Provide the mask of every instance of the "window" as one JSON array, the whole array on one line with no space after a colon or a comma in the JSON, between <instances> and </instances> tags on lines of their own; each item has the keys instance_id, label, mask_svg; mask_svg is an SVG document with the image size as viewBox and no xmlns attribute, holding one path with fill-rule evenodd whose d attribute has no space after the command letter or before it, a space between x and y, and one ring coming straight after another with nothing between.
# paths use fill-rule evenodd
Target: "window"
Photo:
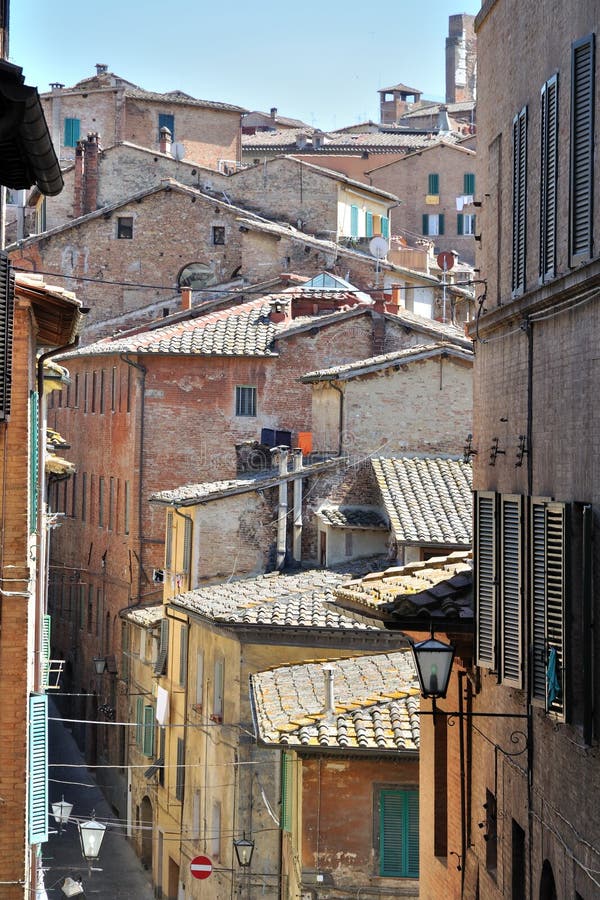
<instances>
[{"instance_id":1,"label":"window","mask_svg":"<svg viewBox=\"0 0 600 900\"><path fill-rule=\"evenodd\" d=\"M117 217L117 239L133 239L133 217Z\"/></svg>"},{"instance_id":2,"label":"window","mask_svg":"<svg viewBox=\"0 0 600 900\"><path fill-rule=\"evenodd\" d=\"M594 82L595 60L594 34L572 44L571 130L570 191L570 260L572 265L582 258L591 257L592 249L593 174L594 152Z\"/></svg>"},{"instance_id":3,"label":"window","mask_svg":"<svg viewBox=\"0 0 600 900\"><path fill-rule=\"evenodd\" d=\"M365 233L367 238L371 238L374 234L373 227L373 214L367 211L365 217Z\"/></svg>"},{"instance_id":4,"label":"window","mask_svg":"<svg viewBox=\"0 0 600 900\"><path fill-rule=\"evenodd\" d=\"M379 790L379 874L384 877L419 878L419 801L417 788L392 788Z\"/></svg>"},{"instance_id":5,"label":"window","mask_svg":"<svg viewBox=\"0 0 600 900\"><path fill-rule=\"evenodd\" d=\"M345 557L351 557L353 553L353 535L352 531L347 531L345 535Z\"/></svg>"},{"instance_id":6,"label":"window","mask_svg":"<svg viewBox=\"0 0 600 900\"><path fill-rule=\"evenodd\" d=\"M182 568L184 573L188 580L188 588L191 574L191 561L192 539L192 523L190 519L186 518L184 521L184 536L183 547Z\"/></svg>"},{"instance_id":7,"label":"window","mask_svg":"<svg viewBox=\"0 0 600 900\"><path fill-rule=\"evenodd\" d=\"M459 213L457 216L457 234L459 235L471 236L475 235L476 218L475 214L467 214Z\"/></svg>"},{"instance_id":8,"label":"window","mask_svg":"<svg viewBox=\"0 0 600 900\"><path fill-rule=\"evenodd\" d=\"M212 226L212 241L213 245L225 245L225 226Z\"/></svg>"},{"instance_id":9,"label":"window","mask_svg":"<svg viewBox=\"0 0 600 900\"><path fill-rule=\"evenodd\" d=\"M87 631L90 635L92 633L93 619L93 600L94 590L93 585L89 585L88 591L87 606Z\"/></svg>"},{"instance_id":10,"label":"window","mask_svg":"<svg viewBox=\"0 0 600 900\"><path fill-rule=\"evenodd\" d=\"M125 480L124 487L124 533L127 534L129 533L130 523L129 524L130 514L130 493L129 482Z\"/></svg>"},{"instance_id":11,"label":"window","mask_svg":"<svg viewBox=\"0 0 600 900\"><path fill-rule=\"evenodd\" d=\"M498 846L497 831L497 807L496 796L486 788L485 819L485 831L484 835L486 842L486 868L494 878L495 877L497 866L497 850Z\"/></svg>"},{"instance_id":12,"label":"window","mask_svg":"<svg viewBox=\"0 0 600 900\"><path fill-rule=\"evenodd\" d=\"M64 147L75 147L80 138L80 120L77 118L65 118L64 123Z\"/></svg>"},{"instance_id":13,"label":"window","mask_svg":"<svg viewBox=\"0 0 600 900\"><path fill-rule=\"evenodd\" d=\"M195 706L197 709L201 710L203 705L204 670L204 658L203 651L198 651L196 661L196 681Z\"/></svg>"},{"instance_id":14,"label":"window","mask_svg":"<svg viewBox=\"0 0 600 900\"><path fill-rule=\"evenodd\" d=\"M512 238L512 288L513 294L518 294L523 292L525 288L526 272L525 268L526 252L526 199L527 177L527 109L525 106L513 119L513 215Z\"/></svg>"},{"instance_id":15,"label":"window","mask_svg":"<svg viewBox=\"0 0 600 900\"><path fill-rule=\"evenodd\" d=\"M213 802L211 828L211 856L218 860L220 859L221 843L221 802Z\"/></svg>"},{"instance_id":16,"label":"window","mask_svg":"<svg viewBox=\"0 0 600 900\"><path fill-rule=\"evenodd\" d=\"M81 507L81 517L82 521L86 522L87 510L87 474L85 471L82 475Z\"/></svg>"},{"instance_id":17,"label":"window","mask_svg":"<svg viewBox=\"0 0 600 900\"><path fill-rule=\"evenodd\" d=\"M110 477L109 482L109 491L108 514L108 529L113 531L114 525L115 494L115 481L113 477Z\"/></svg>"},{"instance_id":18,"label":"window","mask_svg":"<svg viewBox=\"0 0 600 900\"><path fill-rule=\"evenodd\" d=\"M100 379L99 398L99 411L102 415L105 410L105 371L103 368L100 372L99 381Z\"/></svg>"},{"instance_id":19,"label":"window","mask_svg":"<svg viewBox=\"0 0 600 900\"><path fill-rule=\"evenodd\" d=\"M158 123L159 139L160 141L160 132L163 127L165 127L169 129L171 135L171 139L174 140L175 136L174 123L174 114L159 114L158 119Z\"/></svg>"},{"instance_id":20,"label":"window","mask_svg":"<svg viewBox=\"0 0 600 900\"><path fill-rule=\"evenodd\" d=\"M115 366L113 366L111 372L111 411L115 412L116 408L117 390L117 370Z\"/></svg>"},{"instance_id":21,"label":"window","mask_svg":"<svg viewBox=\"0 0 600 900\"><path fill-rule=\"evenodd\" d=\"M256 417L256 395L257 391L256 387L248 386L236 386L235 402L236 416Z\"/></svg>"},{"instance_id":22,"label":"window","mask_svg":"<svg viewBox=\"0 0 600 900\"><path fill-rule=\"evenodd\" d=\"M71 517L76 518L77 514L77 490L78 484L76 471L71 477L71 484L72 488L71 497Z\"/></svg>"},{"instance_id":23,"label":"window","mask_svg":"<svg viewBox=\"0 0 600 900\"><path fill-rule=\"evenodd\" d=\"M47 694L34 694L29 697L29 760L27 785L28 799L29 844L45 843L48 839L48 804L49 800L48 791L48 717Z\"/></svg>"},{"instance_id":24,"label":"window","mask_svg":"<svg viewBox=\"0 0 600 900\"><path fill-rule=\"evenodd\" d=\"M104 484L105 480L103 476L99 476L98 481L98 523L99 527L104 527Z\"/></svg>"},{"instance_id":25,"label":"window","mask_svg":"<svg viewBox=\"0 0 600 900\"><path fill-rule=\"evenodd\" d=\"M542 281L554 277L556 262L556 219L557 197L558 155L558 78L556 74L543 87L541 93L541 149L540 202L540 245L539 274Z\"/></svg>"},{"instance_id":26,"label":"window","mask_svg":"<svg viewBox=\"0 0 600 900\"><path fill-rule=\"evenodd\" d=\"M168 511L166 518L165 552L165 567L167 571L171 571L172 567L173 530L173 513Z\"/></svg>"},{"instance_id":27,"label":"window","mask_svg":"<svg viewBox=\"0 0 600 900\"><path fill-rule=\"evenodd\" d=\"M511 897L515 900L523 900L526 896L525 875L526 871L525 838L525 832L516 821L512 819L511 886Z\"/></svg>"},{"instance_id":28,"label":"window","mask_svg":"<svg viewBox=\"0 0 600 900\"><path fill-rule=\"evenodd\" d=\"M350 237L358 237L359 231L359 210L357 205L351 205L350 210Z\"/></svg>"},{"instance_id":29,"label":"window","mask_svg":"<svg viewBox=\"0 0 600 900\"><path fill-rule=\"evenodd\" d=\"M184 739L178 737L177 742L177 754L175 795L177 800L183 803L184 796L185 774L185 746Z\"/></svg>"},{"instance_id":30,"label":"window","mask_svg":"<svg viewBox=\"0 0 600 900\"><path fill-rule=\"evenodd\" d=\"M475 173L464 173L463 180L463 194L467 196L473 196L475 193Z\"/></svg>"},{"instance_id":31,"label":"window","mask_svg":"<svg viewBox=\"0 0 600 900\"><path fill-rule=\"evenodd\" d=\"M169 623L168 619L162 618L160 624L160 633L158 655L154 667L154 675L162 675L165 671L168 650L169 634Z\"/></svg>"},{"instance_id":32,"label":"window","mask_svg":"<svg viewBox=\"0 0 600 900\"><path fill-rule=\"evenodd\" d=\"M84 375L84 382L83 389L84 399L83 397L84 403L84 410L83 408L84 413L88 413L88 389L89 373L86 372Z\"/></svg>"},{"instance_id":33,"label":"window","mask_svg":"<svg viewBox=\"0 0 600 900\"><path fill-rule=\"evenodd\" d=\"M97 386L97 382L98 378L96 370L92 374L92 382L91 405L91 411L93 414L96 410Z\"/></svg>"},{"instance_id":34,"label":"window","mask_svg":"<svg viewBox=\"0 0 600 900\"><path fill-rule=\"evenodd\" d=\"M152 757L154 753L154 725L155 713L153 705L145 705L143 711L142 744L142 751L145 756Z\"/></svg>"},{"instance_id":35,"label":"window","mask_svg":"<svg viewBox=\"0 0 600 900\"><path fill-rule=\"evenodd\" d=\"M180 643L179 666L179 682L180 686L185 687L187 679L187 662L188 640L188 625L182 624L180 628Z\"/></svg>"},{"instance_id":36,"label":"window","mask_svg":"<svg viewBox=\"0 0 600 900\"><path fill-rule=\"evenodd\" d=\"M292 786L293 760L290 754L285 752L282 753L281 770L281 828L288 832L292 830Z\"/></svg>"},{"instance_id":37,"label":"window","mask_svg":"<svg viewBox=\"0 0 600 900\"><path fill-rule=\"evenodd\" d=\"M213 703L213 708L211 717L214 721L223 722L224 698L223 694L224 690L224 660L221 658L217 658L214 663Z\"/></svg>"},{"instance_id":38,"label":"window","mask_svg":"<svg viewBox=\"0 0 600 900\"><path fill-rule=\"evenodd\" d=\"M423 214L422 226L423 234L429 236L436 236L444 234L444 214Z\"/></svg>"},{"instance_id":39,"label":"window","mask_svg":"<svg viewBox=\"0 0 600 900\"><path fill-rule=\"evenodd\" d=\"M439 195L439 174L428 174L428 189L427 193L430 195Z\"/></svg>"}]
</instances>

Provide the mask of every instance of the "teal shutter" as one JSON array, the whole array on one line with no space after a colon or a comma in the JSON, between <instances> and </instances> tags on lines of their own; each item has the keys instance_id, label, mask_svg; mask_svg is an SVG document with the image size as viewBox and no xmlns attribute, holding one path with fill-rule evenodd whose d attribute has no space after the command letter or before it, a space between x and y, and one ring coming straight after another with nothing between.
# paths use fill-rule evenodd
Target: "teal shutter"
<instances>
[{"instance_id":1,"label":"teal shutter","mask_svg":"<svg viewBox=\"0 0 600 900\"><path fill-rule=\"evenodd\" d=\"M458 214L457 215L457 234L461 237L464 233L464 222L463 215L464 214L460 213Z\"/></svg>"},{"instance_id":2,"label":"teal shutter","mask_svg":"<svg viewBox=\"0 0 600 900\"><path fill-rule=\"evenodd\" d=\"M8 257L4 252L0 252L0 421L5 421L9 418L11 402L12 362L13 328L14 302L14 274L9 264Z\"/></svg>"},{"instance_id":3,"label":"teal shutter","mask_svg":"<svg viewBox=\"0 0 600 900\"><path fill-rule=\"evenodd\" d=\"M422 231L423 235L429 235L429 215L427 214L423 214L422 219Z\"/></svg>"},{"instance_id":4,"label":"teal shutter","mask_svg":"<svg viewBox=\"0 0 600 900\"><path fill-rule=\"evenodd\" d=\"M174 114L159 114L159 138L160 136L160 131L162 127L167 127L171 134L171 138L173 141L175 137L174 128Z\"/></svg>"},{"instance_id":5,"label":"teal shutter","mask_svg":"<svg viewBox=\"0 0 600 900\"><path fill-rule=\"evenodd\" d=\"M429 174L428 179L428 194L433 195L439 195L439 174Z\"/></svg>"},{"instance_id":6,"label":"teal shutter","mask_svg":"<svg viewBox=\"0 0 600 900\"><path fill-rule=\"evenodd\" d=\"M51 615L44 615L42 622L42 647L41 652L42 688L48 688L49 684L50 658L50 645L51 623Z\"/></svg>"},{"instance_id":7,"label":"teal shutter","mask_svg":"<svg viewBox=\"0 0 600 900\"><path fill-rule=\"evenodd\" d=\"M351 237L358 237L358 229L359 213L358 206L352 204L351 209Z\"/></svg>"},{"instance_id":8,"label":"teal shutter","mask_svg":"<svg viewBox=\"0 0 600 900\"><path fill-rule=\"evenodd\" d=\"M36 391L30 391L30 503L29 507L30 519L30 533L36 532L37 528L39 477L38 416L38 395Z\"/></svg>"},{"instance_id":9,"label":"teal shutter","mask_svg":"<svg viewBox=\"0 0 600 900\"><path fill-rule=\"evenodd\" d=\"M290 832L292 829L292 760L290 754L283 752L282 756L281 775L281 829Z\"/></svg>"},{"instance_id":10,"label":"teal shutter","mask_svg":"<svg viewBox=\"0 0 600 900\"><path fill-rule=\"evenodd\" d=\"M143 742L142 751L145 756L150 757L153 755L154 747L154 722L155 714L154 707L150 705L144 706L143 715Z\"/></svg>"},{"instance_id":11,"label":"teal shutter","mask_svg":"<svg viewBox=\"0 0 600 900\"><path fill-rule=\"evenodd\" d=\"M136 729L135 733L136 737L136 745L141 746L143 738L143 697L136 697Z\"/></svg>"},{"instance_id":12,"label":"teal shutter","mask_svg":"<svg viewBox=\"0 0 600 900\"><path fill-rule=\"evenodd\" d=\"M438 218L439 224L439 228L438 233L440 236L445 234L445 229L444 214L439 214Z\"/></svg>"},{"instance_id":13,"label":"teal shutter","mask_svg":"<svg viewBox=\"0 0 600 900\"><path fill-rule=\"evenodd\" d=\"M75 147L80 138L80 120L76 118L65 118L64 125L64 147Z\"/></svg>"},{"instance_id":14,"label":"teal shutter","mask_svg":"<svg viewBox=\"0 0 600 900\"><path fill-rule=\"evenodd\" d=\"M473 196L475 193L475 173L464 173L464 178L463 191L464 195Z\"/></svg>"},{"instance_id":15,"label":"teal shutter","mask_svg":"<svg viewBox=\"0 0 600 900\"><path fill-rule=\"evenodd\" d=\"M418 878L419 870L419 822L418 789L385 789L380 792L380 875L386 877Z\"/></svg>"},{"instance_id":16,"label":"teal shutter","mask_svg":"<svg viewBox=\"0 0 600 900\"><path fill-rule=\"evenodd\" d=\"M48 841L48 745L47 722L47 696L43 694L34 694L29 697L29 750L28 807L29 829L29 844L35 844L42 843Z\"/></svg>"},{"instance_id":17,"label":"teal shutter","mask_svg":"<svg viewBox=\"0 0 600 900\"><path fill-rule=\"evenodd\" d=\"M366 218L365 223L366 237L371 238L373 235L373 213L366 211Z\"/></svg>"},{"instance_id":18,"label":"teal shutter","mask_svg":"<svg viewBox=\"0 0 600 900\"><path fill-rule=\"evenodd\" d=\"M389 221L388 217L382 216L381 221L381 229L382 237L387 239L389 236Z\"/></svg>"}]
</instances>

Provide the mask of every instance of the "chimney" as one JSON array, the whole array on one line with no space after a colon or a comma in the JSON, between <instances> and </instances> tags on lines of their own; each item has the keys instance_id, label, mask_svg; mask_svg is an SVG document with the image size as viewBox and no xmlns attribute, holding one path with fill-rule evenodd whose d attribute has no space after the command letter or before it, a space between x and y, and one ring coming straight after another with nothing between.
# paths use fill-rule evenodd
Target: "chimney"
<instances>
[{"instance_id":1,"label":"chimney","mask_svg":"<svg viewBox=\"0 0 600 900\"><path fill-rule=\"evenodd\" d=\"M171 149L172 135L168 127L162 125L160 132L159 149L161 153L167 154L171 154Z\"/></svg>"},{"instance_id":2,"label":"chimney","mask_svg":"<svg viewBox=\"0 0 600 900\"><path fill-rule=\"evenodd\" d=\"M73 215L76 219L84 214L83 195L84 161L84 141L81 140L77 142L75 153L74 188Z\"/></svg>"},{"instance_id":3,"label":"chimney","mask_svg":"<svg viewBox=\"0 0 600 900\"><path fill-rule=\"evenodd\" d=\"M192 289L189 287L182 287L181 290L181 310L190 310L192 306Z\"/></svg>"},{"instance_id":4,"label":"chimney","mask_svg":"<svg viewBox=\"0 0 600 900\"><path fill-rule=\"evenodd\" d=\"M447 107L441 106L439 110L438 117L438 132L448 132L451 130L450 125L448 114Z\"/></svg>"},{"instance_id":5,"label":"chimney","mask_svg":"<svg viewBox=\"0 0 600 900\"><path fill-rule=\"evenodd\" d=\"M64 88L64 84L63 83L53 82L55 83L50 83L50 87L53 93L54 92L59 92Z\"/></svg>"},{"instance_id":6,"label":"chimney","mask_svg":"<svg viewBox=\"0 0 600 900\"><path fill-rule=\"evenodd\" d=\"M334 682L334 669L333 664L323 664L324 684L324 693L325 697L324 710L325 715L329 718L335 715Z\"/></svg>"},{"instance_id":7,"label":"chimney","mask_svg":"<svg viewBox=\"0 0 600 900\"><path fill-rule=\"evenodd\" d=\"M274 122L277 116L277 108L273 106L270 110L270 117Z\"/></svg>"},{"instance_id":8,"label":"chimney","mask_svg":"<svg viewBox=\"0 0 600 900\"><path fill-rule=\"evenodd\" d=\"M276 299L270 300L270 310L269 317L271 322L275 324L287 321L291 318L290 313L290 300Z\"/></svg>"},{"instance_id":9,"label":"chimney","mask_svg":"<svg viewBox=\"0 0 600 900\"><path fill-rule=\"evenodd\" d=\"M89 133L83 144L84 159L83 160L83 214L95 211L98 207L98 152L99 150L97 133Z\"/></svg>"},{"instance_id":10,"label":"chimney","mask_svg":"<svg viewBox=\"0 0 600 900\"><path fill-rule=\"evenodd\" d=\"M108 65L106 64L101 64L97 63L95 67L96 67L96 73L98 76L104 74L106 74L108 70Z\"/></svg>"}]
</instances>

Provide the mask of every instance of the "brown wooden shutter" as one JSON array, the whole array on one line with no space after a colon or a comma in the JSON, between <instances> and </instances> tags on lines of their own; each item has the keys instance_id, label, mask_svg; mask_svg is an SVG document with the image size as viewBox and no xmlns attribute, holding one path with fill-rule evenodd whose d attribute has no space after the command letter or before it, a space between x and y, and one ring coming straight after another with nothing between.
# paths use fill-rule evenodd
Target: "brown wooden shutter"
<instances>
[{"instance_id":1,"label":"brown wooden shutter","mask_svg":"<svg viewBox=\"0 0 600 900\"><path fill-rule=\"evenodd\" d=\"M522 497L515 495L503 495L500 501L501 518L500 539L500 595L501 661L500 674L502 683L518 688L522 687L523 654L522 639Z\"/></svg>"},{"instance_id":2,"label":"brown wooden shutter","mask_svg":"<svg viewBox=\"0 0 600 900\"><path fill-rule=\"evenodd\" d=\"M0 421L6 421L10 415L11 402L12 368L13 324L14 304L14 276L7 256L4 252L0 252Z\"/></svg>"},{"instance_id":3,"label":"brown wooden shutter","mask_svg":"<svg viewBox=\"0 0 600 900\"><path fill-rule=\"evenodd\" d=\"M475 591L476 623L476 664L493 670L496 666L496 494L487 492L476 492L475 497L474 517Z\"/></svg>"},{"instance_id":4,"label":"brown wooden shutter","mask_svg":"<svg viewBox=\"0 0 600 900\"><path fill-rule=\"evenodd\" d=\"M570 195L570 261L573 266L579 259L592 256L593 163L594 149L594 40L593 34L574 43L572 47L571 88L571 150Z\"/></svg>"},{"instance_id":5,"label":"brown wooden shutter","mask_svg":"<svg viewBox=\"0 0 600 900\"><path fill-rule=\"evenodd\" d=\"M542 88L541 97L541 179L540 202L540 266L539 273L542 280L554 277L556 264L556 214L558 158L558 76L554 75Z\"/></svg>"},{"instance_id":6,"label":"brown wooden shutter","mask_svg":"<svg viewBox=\"0 0 600 900\"><path fill-rule=\"evenodd\" d=\"M527 107L524 107L513 120L513 246L512 285L513 293L522 293L525 287L526 235L526 198L527 176Z\"/></svg>"}]
</instances>

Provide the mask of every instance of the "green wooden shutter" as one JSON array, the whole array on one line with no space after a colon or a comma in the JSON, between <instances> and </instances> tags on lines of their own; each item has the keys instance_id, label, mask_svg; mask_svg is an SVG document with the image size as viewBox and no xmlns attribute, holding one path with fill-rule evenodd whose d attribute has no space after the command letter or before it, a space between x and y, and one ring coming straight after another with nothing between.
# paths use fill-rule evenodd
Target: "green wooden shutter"
<instances>
[{"instance_id":1,"label":"green wooden shutter","mask_svg":"<svg viewBox=\"0 0 600 900\"><path fill-rule=\"evenodd\" d=\"M464 233L464 218L462 213L457 213L457 234L461 237Z\"/></svg>"},{"instance_id":2,"label":"green wooden shutter","mask_svg":"<svg viewBox=\"0 0 600 900\"><path fill-rule=\"evenodd\" d=\"M432 174L434 173L428 175L428 195L439 195L439 174Z\"/></svg>"},{"instance_id":3,"label":"green wooden shutter","mask_svg":"<svg viewBox=\"0 0 600 900\"><path fill-rule=\"evenodd\" d=\"M75 147L80 138L80 120L77 118L65 118L64 123L64 147Z\"/></svg>"},{"instance_id":4,"label":"green wooden shutter","mask_svg":"<svg viewBox=\"0 0 600 900\"><path fill-rule=\"evenodd\" d=\"M365 229L366 237L371 238L373 235L373 214L367 211L365 218Z\"/></svg>"},{"instance_id":5,"label":"green wooden shutter","mask_svg":"<svg viewBox=\"0 0 600 900\"><path fill-rule=\"evenodd\" d=\"M179 738L177 740L177 758L176 781L176 787L175 789L176 799L183 803L184 796L185 776L185 744L183 739Z\"/></svg>"},{"instance_id":6,"label":"green wooden shutter","mask_svg":"<svg viewBox=\"0 0 600 900\"><path fill-rule=\"evenodd\" d=\"M14 274L10 266L6 253L0 251L0 421L5 421L9 418L11 405L12 371L13 325L14 307Z\"/></svg>"},{"instance_id":7,"label":"green wooden shutter","mask_svg":"<svg viewBox=\"0 0 600 900\"><path fill-rule=\"evenodd\" d=\"M527 109L525 106L513 119L513 224L512 247L512 292L522 292L525 287L526 272L525 268L526 252L526 199L527 177Z\"/></svg>"},{"instance_id":8,"label":"green wooden shutter","mask_svg":"<svg viewBox=\"0 0 600 900\"><path fill-rule=\"evenodd\" d=\"M554 75L542 88L541 95L541 166L540 189L540 238L539 273L542 280L553 277L555 273L556 257L556 223L558 160L558 76Z\"/></svg>"},{"instance_id":9,"label":"green wooden shutter","mask_svg":"<svg viewBox=\"0 0 600 900\"><path fill-rule=\"evenodd\" d=\"M42 637L41 660L41 672L42 686L48 689L49 683L51 640L51 616L46 614L42 620Z\"/></svg>"},{"instance_id":10,"label":"green wooden shutter","mask_svg":"<svg viewBox=\"0 0 600 900\"><path fill-rule=\"evenodd\" d=\"M475 564L474 571L474 581L476 620L476 664L493 670L496 666L496 498L494 493L478 492L475 496L474 549Z\"/></svg>"},{"instance_id":11,"label":"green wooden shutter","mask_svg":"<svg viewBox=\"0 0 600 900\"><path fill-rule=\"evenodd\" d=\"M154 748L154 724L155 714L154 707L150 705L144 706L143 715L143 736L142 751L144 755L149 757L153 756Z\"/></svg>"},{"instance_id":12,"label":"green wooden shutter","mask_svg":"<svg viewBox=\"0 0 600 900\"><path fill-rule=\"evenodd\" d=\"M292 829L292 756L288 753L282 752L281 771L281 828L289 833Z\"/></svg>"},{"instance_id":13,"label":"green wooden shutter","mask_svg":"<svg viewBox=\"0 0 600 900\"><path fill-rule=\"evenodd\" d=\"M464 173L463 186L463 194L469 196L473 196L475 193L475 173Z\"/></svg>"},{"instance_id":14,"label":"green wooden shutter","mask_svg":"<svg viewBox=\"0 0 600 900\"><path fill-rule=\"evenodd\" d=\"M427 214L423 214L422 217L422 232L425 236L429 235L429 215Z\"/></svg>"},{"instance_id":15,"label":"green wooden shutter","mask_svg":"<svg viewBox=\"0 0 600 900\"><path fill-rule=\"evenodd\" d=\"M143 697L137 697L136 700L136 731L135 729L136 743L138 746L142 746L143 736Z\"/></svg>"},{"instance_id":16,"label":"green wooden shutter","mask_svg":"<svg viewBox=\"0 0 600 900\"><path fill-rule=\"evenodd\" d=\"M358 229L359 213L358 206L354 205L351 205L351 237L358 237Z\"/></svg>"},{"instance_id":17,"label":"green wooden shutter","mask_svg":"<svg viewBox=\"0 0 600 900\"><path fill-rule=\"evenodd\" d=\"M160 137L160 129L163 127L167 127L171 134L171 138L173 141L175 137L174 126L174 114L159 114L158 121L159 129L159 139Z\"/></svg>"},{"instance_id":18,"label":"green wooden shutter","mask_svg":"<svg viewBox=\"0 0 600 900\"><path fill-rule=\"evenodd\" d=\"M522 497L515 495L503 495L501 500L500 562L501 634L501 679L503 683L518 688L522 688L522 584L521 580L522 564Z\"/></svg>"},{"instance_id":19,"label":"green wooden shutter","mask_svg":"<svg viewBox=\"0 0 600 900\"><path fill-rule=\"evenodd\" d=\"M38 395L36 391L30 391L30 398L30 481L30 490L29 521L30 533L37 531L37 522L39 495L39 454L38 437L39 433L38 424L39 420L38 413Z\"/></svg>"},{"instance_id":20,"label":"green wooden shutter","mask_svg":"<svg viewBox=\"0 0 600 900\"><path fill-rule=\"evenodd\" d=\"M594 135L594 77L595 71L594 34L574 43L572 48L571 89L571 111L570 220L570 254L572 263L578 257L589 257L592 252Z\"/></svg>"},{"instance_id":21,"label":"green wooden shutter","mask_svg":"<svg viewBox=\"0 0 600 900\"><path fill-rule=\"evenodd\" d=\"M169 619L163 618L160 624L160 636L158 653L154 668L154 675L161 675L165 673L166 662L167 660L169 637Z\"/></svg>"},{"instance_id":22,"label":"green wooden shutter","mask_svg":"<svg viewBox=\"0 0 600 900\"><path fill-rule=\"evenodd\" d=\"M381 216L381 231L382 237L389 239L389 218L385 216Z\"/></svg>"},{"instance_id":23,"label":"green wooden shutter","mask_svg":"<svg viewBox=\"0 0 600 900\"><path fill-rule=\"evenodd\" d=\"M445 234L445 218L444 214L439 214L438 217L438 225L439 223L438 233L440 236Z\"/></svg>"},{"instance_id":24,"label":"green wooden shutter","mask_svg":"<svg viewBox=\"0 0 600 900\"><path fill-rule=\"evenodd\" d=\"M386 877L418 878L419 870L418 789L383 789L380 794L380 875Z\"/></svg>"},{"instance_id":25,"label":"green wooden shutter","mask_svg":"<svg viewBox=\"0 0 600 900\"><path fill-rule=\"evenodd\" d=\"M47 694L34 694L29 697L29 733L28 800L29 844L36 844L48 841L48 745L47 722Z\"/></svg>"}]
</instances>

